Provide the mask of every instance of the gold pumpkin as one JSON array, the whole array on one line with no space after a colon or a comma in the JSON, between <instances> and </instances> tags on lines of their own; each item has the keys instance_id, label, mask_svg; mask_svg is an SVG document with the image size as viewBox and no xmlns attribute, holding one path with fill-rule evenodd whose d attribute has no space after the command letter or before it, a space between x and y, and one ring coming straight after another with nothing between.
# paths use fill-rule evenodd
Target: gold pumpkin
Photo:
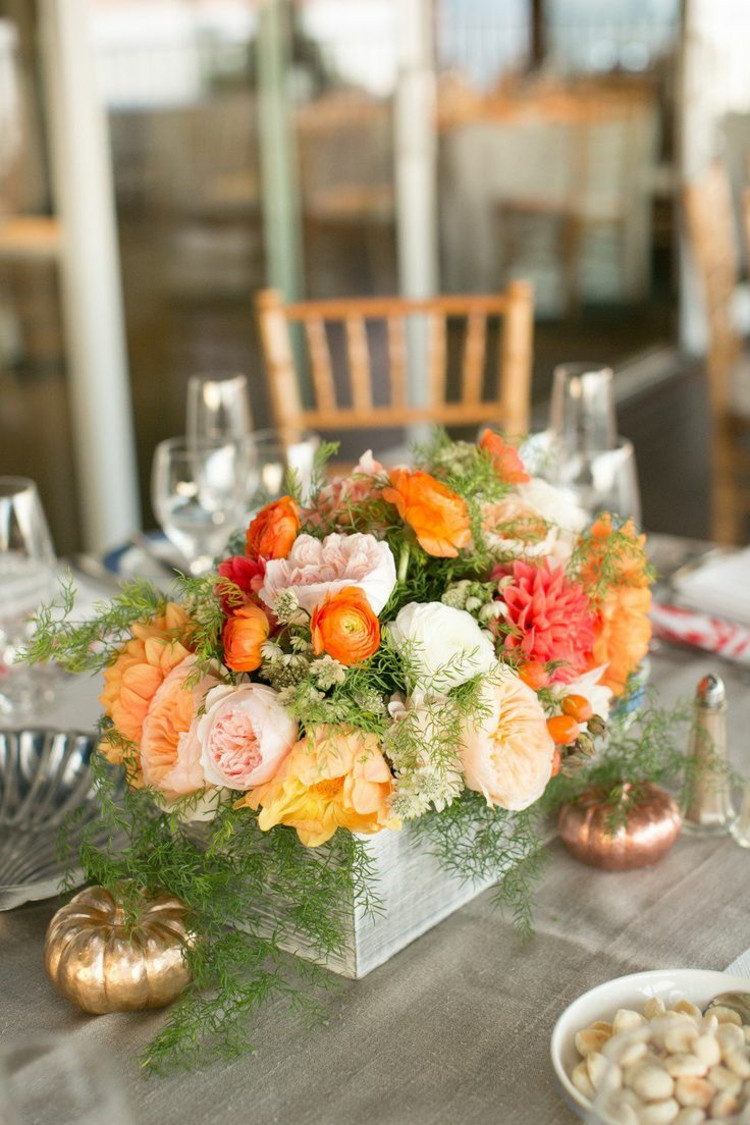
<instances>
[{"instance_id":1,"label":"gold pumpkin","mask_svg":"<svg viewBox=\"0 0 750 1125\"><path fill-rule=\"evenodd\" d=\"M45 964L48 975L59 991L86 1012L94 1014L162 1007L174 1000L189 982L190 974L183 953L192 940L185 923L186 907L180 899L166 893L139 898L136 904L136 919L126 918L121 902L102 886L92 886L77 894L54 915L48 928L45 945Z\"/></svg>"}]
</instances>

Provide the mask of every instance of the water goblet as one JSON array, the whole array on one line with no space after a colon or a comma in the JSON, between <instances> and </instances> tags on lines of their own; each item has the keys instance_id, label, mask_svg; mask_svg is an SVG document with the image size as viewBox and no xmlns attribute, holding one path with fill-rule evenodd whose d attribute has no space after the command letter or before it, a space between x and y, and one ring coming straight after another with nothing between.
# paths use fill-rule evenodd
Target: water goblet
<instances>
[{"instance_id":1,"label":"water goblet","mask_svg":"<svg viewBox=\"0 0 750 1125\"><path fill-rule=\"evenodd\" d=\"M41 602L52 595L56 562L52 540L35 483L30 479L18 477L0 477L0 713L8 715L21 714L52 699L57 671L53 666L29 666L18 663L18 658L32 634L31 618Z\"/></svg>"},{"instance_id":2,"label":"water goblet","mask_svg":"<svg viewBox=\"0 0 750 1125\"><path fill-rule=\"evenodd\" d=\"M152 472L152 502L155 513L168 539L186 557L191 575L201 575L210 570L214 559L224 547L230 534L242 521L245 514L248 471L247 453L244 444L232 441L179 437L160 442L155 451Z\"/></svg>"},{"instance_id":3,"label":"water goblet","mask_svg":"<svg viewBox=\"0 0 750 1125\"><path fill-rule=\"evenodd\" d=\"M251 433L252 427L246 375L240 374L231 374L193 375L188 380L186 434L192 440L210 439L243 440Z\"/></svg>"}]
</instances>

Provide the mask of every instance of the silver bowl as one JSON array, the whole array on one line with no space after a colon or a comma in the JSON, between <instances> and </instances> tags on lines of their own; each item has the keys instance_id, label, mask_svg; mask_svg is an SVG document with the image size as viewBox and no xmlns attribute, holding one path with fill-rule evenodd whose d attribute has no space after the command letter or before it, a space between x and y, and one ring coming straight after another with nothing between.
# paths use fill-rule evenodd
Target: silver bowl
<instances>
[{"instance_id":1,"label":"silver bowl","mask_svg":"<svg viewBox=\"0 0 750 1125\"><path fill-rule=\"evenodd\" d=\"M57 894L68 864L57 855L60 829L68 813L77 812L67 825L72 854L76 853L83 830L100 816L99 804L92 787L90 758L97 742L96 734L35 728L19 730L0 730L0 912L27 902L48 898ZM82 874L75 872L76 883L83 882Z\"/></svg>"}]
</instances>

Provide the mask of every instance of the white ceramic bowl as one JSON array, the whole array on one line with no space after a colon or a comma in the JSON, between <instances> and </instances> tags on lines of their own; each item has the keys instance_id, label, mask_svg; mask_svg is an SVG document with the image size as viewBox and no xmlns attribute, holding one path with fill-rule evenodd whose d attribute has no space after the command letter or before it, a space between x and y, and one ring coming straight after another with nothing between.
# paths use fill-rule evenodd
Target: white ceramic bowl
<instances>
[{"instance_id":1,"label":"white ceramic bowl","mask_svg":"<svg viewBox=\"0 0 750 1125\"><path fill-rule=\"evenodd\" d=\"M611 1021L618 1008L629 1008L641 1012L645 1003L650 997L660 997L668 1007L681 999L685 998L703 1008L719 993L731 990L750 991L750 980L731 976L717 971L682 969L669 970L665 969L641 972L613 979L586 992L566 1008L556 1023L551 1040L551 1058L557 1079L568 1102L582 1115L591 1108L591 1103L573 1085L570 1075L580 1060L575 1044L575 1034L597 1020Z\"/></svg>"}]
</instances>

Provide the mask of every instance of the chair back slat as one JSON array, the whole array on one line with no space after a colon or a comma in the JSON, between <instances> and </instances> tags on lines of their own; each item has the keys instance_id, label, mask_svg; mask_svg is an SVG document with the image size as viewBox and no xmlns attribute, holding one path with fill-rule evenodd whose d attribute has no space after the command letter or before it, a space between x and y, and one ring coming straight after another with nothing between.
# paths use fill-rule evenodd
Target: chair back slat
<instances>
[{"instance_id":1,"label":"chair back slat","mask_svg":"<svg viewBox=\"0 0 750 1125\"><path fill-rule=\"evenodd\" d=\"M292 425L335 430L403 426L422 422L466 426L488 421L498 422L516 436L525 433L528 427L533 334L533 303L531 286L525 282L513 282L503 293L437 297L420 299L382 297L300 302L285 305L276 291L261 292L257 298L261 340L268 370L275 423L281 428ZM406 318L418 317L426 330L427 404L410 405L408 393L409 350ZM295 380L289 324L303 324L310 355L315 406L303 410ZM379 322L386 328L389 377L387 403L376 402L373 387L373 359L368 342L368 325ZM466 333L460 373L461 383L456 402L448 400L448 318L466 320ZM342 406L337 398L332 359L333 337L328 335L327 326L337 323L343 326L351 406ZM488 316L502 321L498 353L497 380L486 400L483 395L488 348Z\"/></svg>"},{"instance_id":2,"label":"chair back slat","mask_svg":"<svg viewBox=\"0 0 750 1125\"><path fill-rule=\"evenodd\" d=\"M461 392L462 402L469 404L476 404L482 401L483 380L486 352L486 337L487 323L486 316L482 313L470 313L467 319L467 329L464 350Z\"/></svg>"},{"instance_id":3,"label":"chair back slat","mask_svg":"<svg viewBox=\"0 0 750 1125\"><path fill-rule=\"evenodd\" d=\"M345 322L349 368L353 405L359 409L366 409L372 405L371 373L369 350L365 322L362 316L355 315L347 318Z\"/></svg>"},{"instance_id":4,"label":"chair back slat","mask_svg":"<svg viewBox=\"0 0 750 1125\"><path fill-rule=\"evenodd\" d=\"M407 350L405 326L403 318L399 316L388 316L387 322L390 386L391 403L397 408L404 408L407 403L406 387L407 379Z\"/></svg>"},{"instance_id":5,"label":"chair back slat","mask_svg":"<svg viewBox=\"0 0 750 1125\"><path fill-rule=\"evenodd\" d=\"M446 317L441 311L436 311L428 316L429 346L428 357L429 403L432 408L436 408L445 401L445 397L447 373L447 324Z\"/></svg>"},{"instance_id":6,"label":"chair back slat","mask_svg":"<svg viewBox=\"0 0 750 1125\"><path fill-rule=\"evenodd\" d=\"M513 437L522 437L528 428L533 339L533 292L530 283L518 280L511 283L508 288L509 305L503 328L501 345L499 349L498 394L501 405L501 419L507 433Z\"/></svg>"},{"instance_id":7,"label":"chair back slat","mask_svg":"<svg viewBox=\"0 0 750 1125\"><path fill-rule=\"evenodd\" d=\"M322 409L328 409L332 410L336 408L336 398L331 359L325 324L322 318L314 317L304 321L304 328L308 344L313 382L317 404Z\"/></svg>"}]
</instances>

